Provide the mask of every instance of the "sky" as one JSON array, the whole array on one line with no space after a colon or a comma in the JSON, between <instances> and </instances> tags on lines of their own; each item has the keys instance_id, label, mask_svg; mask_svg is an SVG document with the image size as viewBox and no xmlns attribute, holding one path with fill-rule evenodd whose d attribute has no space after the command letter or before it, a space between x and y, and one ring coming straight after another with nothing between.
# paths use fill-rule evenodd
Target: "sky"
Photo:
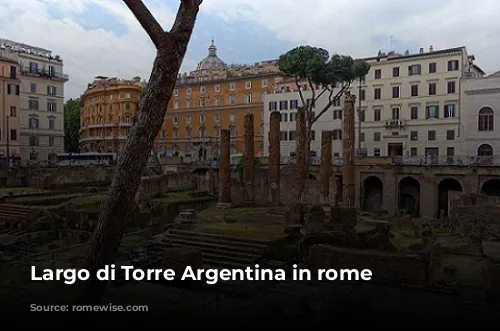
<instances>
[{"instance_id":1,"label":"sky","mask_svg":"<svg viewBox=\"0 0 500 331\"><path fill-rule=\"evenodd\" d=\"M496 21L500 15L500 0L482 0L475 5L465 0L446 0L442 1L420 0L355 0L203 0L198 18L181 71L192 71L201 59L206 56L211 39L215 40L219 57L229 64L238 63L251 63L278 58L281 53L300 45L311 45L326 48L330 53L348 54L354 57L364 57L375 56L379 50L417 53L420 47L427 49L432 44L435 50L467 45L468 53L476 56L476 62L487 74L500 70L500 45L497 40L500 33L500 24ZM0 37L49 49L64 59L64 72L70 75L70 80L65 86L66 97L79 97L95 76L130 78L137 76L148 79L155 54L154 46L128 9L121 0L0 0ZM144 0L146 5L166 30L170 28L179 4L180 0Z\"/></svg>"}]
</instances>

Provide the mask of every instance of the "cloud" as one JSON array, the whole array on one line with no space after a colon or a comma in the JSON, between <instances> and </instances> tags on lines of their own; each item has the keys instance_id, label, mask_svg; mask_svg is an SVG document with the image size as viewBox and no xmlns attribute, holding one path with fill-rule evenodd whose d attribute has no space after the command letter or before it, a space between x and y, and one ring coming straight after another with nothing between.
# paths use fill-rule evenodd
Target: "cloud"
<instances>
[{"instance_id":1,"label":"cloud","mask_svg":"<svg viewBox=\"0 0 500 331\"><path fill-rule=\"evenodd\" d=\"M477 64L489 73L499 68L497 60L500 56L500 46L495 40L500 33L500 26L496 21L500 13L500 0L482 0L479 5L472 5L470 1L462 0L433 1L429 0L412 1L406 0L295 0L279 1L257 0L208 0L203 3L203 10L211 15L219 17L227 23L235 23L239 20L254 22L256 25L265 27L280 38L299 44L312 44L327 48L330 52L350 54L363 57L375 55L379 49L387 50L390 46L391 34L400 46L412 47L409 52L417 52L418 48L433 45L435 50L467 45L468 53L476 55Z\"/></svg>"}]
</instances>

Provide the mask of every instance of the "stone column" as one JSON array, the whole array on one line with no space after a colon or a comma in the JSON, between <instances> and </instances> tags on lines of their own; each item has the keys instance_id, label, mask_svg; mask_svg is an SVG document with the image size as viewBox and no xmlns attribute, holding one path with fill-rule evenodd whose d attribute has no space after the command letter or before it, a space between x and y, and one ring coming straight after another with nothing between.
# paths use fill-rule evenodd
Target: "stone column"
<instances>
[{"instance_id":1,"label":"stone column","mask_svg":"<svg viewBox=\"0 0 500 331\"><path fill-rule=\"evenodd\" d=\"M332 173L332 147L333 131L329 130L327 131L322 131L321 142L321 154L320 177L320 188L321 198L320 203L324 205L330 205L330 201L329 197L330 193L330 180Z\"/></svg>"},{"instance_id":2,"label":"stone column","mask_svg":"<svg viewBox=\"0 0 500 331\"><path fill-rule=\"evenodd\" d=\"M228 208L232 207L231 198L231 175L230 152L230 130L226 129L221 129L220 146L219 184L219 200L217 208Z\"/></svg>"},{"instance_id":3,"label":"stone column","mask_svg":"<svg viewBox=\"0 0 500 331\"><path fill-rule=\"evenodd\" d=\"M347 91L344 97L343 126L343 138L342 136L343 154L342 178L343 186L343 205L350 207L355 207L355 128L355 101L356 97L348 92Z\"/></svg>"},{"instance_id":4,"label":"stone column","mask_svg":"<svg viewBox=\"0 0 500 331\"><path fill-rule=\"evenodd\" d=\"M254 204L255 200L254 195L254 186L255 168L254 160L255 156L254 147L254 115L251 113L247 113L244 118L244 158L243 163L244 167L243 172L243 176L245 196L244 203L247 204Z\"/></svg>"},{"instance_id":5,"label":"stone column","mask_svg":"<svg viewBox=\"0 0 500 331\"><path fill-rule=\"evenodd\" d=\"M269 136L269 179L270 189L269 202L273 205L280 205L280 169L281 165L280 144L281 144L280 137L280 114L277 110L270 113L270 125L268 134Z\"/></svg>"},{"instance_id":6,"label":"stone column","mask_svg":"<svg viewBox=\"0 0 500 331\"><path fill-rule=\"evenodd\" d=\"M299 188L298 201L300 202L304 202L305 186L305 182L307 177L308 163L308 158L306 155L306 143L307 139L306 120L306 109L303 107L298 107L297 111L296 122L296 160L298 168L297 179L298 184Z\"/></svg>"}]
</instances>

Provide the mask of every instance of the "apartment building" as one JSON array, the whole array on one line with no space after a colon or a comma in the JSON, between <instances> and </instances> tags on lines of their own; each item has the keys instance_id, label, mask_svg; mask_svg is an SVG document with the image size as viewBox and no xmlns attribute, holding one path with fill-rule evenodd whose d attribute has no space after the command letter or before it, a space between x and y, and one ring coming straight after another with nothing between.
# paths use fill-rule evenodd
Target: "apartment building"
<instances>
[{"instance_id":1,"label":"apartment building","mask_svg":"<svg viewBox=\"0 0 500 331\"><path fill-rule=\"evenodd\" d=\"M166 118L155 145L160 155L176 155L183 156L187 160L211 159L218 156L220 147L220 129L229 129L231 136L231 153L234 157L242 154L244 147L244 117L246 113L254 114L255 154L262 154L264 129L263 120L263 96L274 91L276 82L280 80L276 61L259 62L252 65L228 65L218 57L216 47L213 41L208 49L208 55L200 61L195 71L188 73L179 74L175 90L169 104Z\"/></svg>"},{"instance_id":2,"label":"apartment building","mask_svg":"<svg viewBox=\"0 0 500 331\"><path fill-rule=\"evenodd\" d=\"M372 65L368 74L352 84L349 92L357 96L358 115L356 121L356 144L359 155L376 156L400 156L417 162L440 159L440 156L456 156L462 151L463 143L461 112L460 106L463 94L462 80L466 77L481 77L484 73L474 63L474 57L468 55L465 47L461 47L436 51L431 46L427 52L422 47L417 54L410 54L408 50L403 54L379 52L378 56L364 59ZM283 112L281 128L283 140L288 132L284 145L283 155L294 151L295 113L293 109L300 98L292 83L278 87L274 94L265 96L264 108L265 116L264 129L268 128L269 112L274 110ZM337 141L333 143L334 154L340 153L342 134L342 100L340 100L312 126L316 136L310 149L319 156L320 130L334 130L333 139ZM319 112L326 103L326 96L322 96L317 102L315 107ZM310 98L311 92L306 90L307 97ZM269 144L266 136L265 146Z\"/></svg>"},{"instance_id":3,"label":"apartment building","mask_svg":"<svg viewBox=\"0 0 500 331\"><path fill-rule=\"evenodd\" d=\"M109 152L118 153L122 151L125 145L126 140L133 123L133 119L136 113L142 87L144 86L139 77L129 80L99 76L91 83L89 83L87 89L80 98L81 106L81 122L79 142L80 152Z\"/></svg>"},{"instance_id":4,"label":"apartment building","mask_svg":"<svg viewBox=\"0 0 500 331\"><path fill-rule=\"evenodd\" d=\"M20 118L19 114L20 104L20 86L21 82L19 78L19 71L20 67L17 62L0 56L0 159L11 157L20 157L20 142L19 138L20 126Z\"/></svg>"},{"instance_id":5,"label":"apartment building","mask_svg":"<svg viewBox=\"0 0 500 331\"><path fill-rule=\"evenodd\" d=\"M0 50L4 56L20 64L20 132L19 136L21 158L39 161L47 161L51 155L64 152L64 83L69 80L69 76L63 73L63 59L58 55L53 55L52 51L42 48L20 43L5 39L0 39Z\"/></svg>"},{"instance_id":6,"label":"apartment building","mask_svg":"<svg viewBox=\"0 0 500 331\"><path fill-rule=\"evenodd\" d=\"M465 143L465 153L479 163L484 164L499 163L493 156L500 155L500 137L496 131L500 126L500 72L487 77L467 79L464 80L464 89L465 93L463 107L463 119Z\"/></svg>"}]
</instances>

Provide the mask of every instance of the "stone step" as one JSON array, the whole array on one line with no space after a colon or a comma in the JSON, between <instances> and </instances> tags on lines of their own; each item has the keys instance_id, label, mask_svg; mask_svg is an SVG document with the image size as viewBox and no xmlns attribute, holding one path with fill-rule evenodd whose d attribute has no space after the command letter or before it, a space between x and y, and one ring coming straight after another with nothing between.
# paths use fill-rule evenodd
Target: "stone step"
<instances>
[{"instance_id":1,"label":"stone step","mask_svg":"<svg viewBox=\"0 0 500 331\"><path fill-rule=\"evenodd\" d=\"M225 238L221 237L199 236L187 235L174 233L170 233L167 240L173 241L174 240L181 240L195 242L211 243L229 246L234 247L239 247L252 249L259 250L264 250L268 247L268 243L264 244L259 243L259 244L254 243L250 242L236 241L231 237L227 237Z\"/></svg>"},{"instance_id":2,"label":"stone step","mask_svg":"<svg viewBox=\"0 0 500 331\"><path fill-rule=\"evenodd\" d=\"M252 264L261 256L257 255L253 255L256 257L252 258L244 257L229 255L231 254L218 254L208 253L204 251L202 251L202 256L204 261L207 260L211 260L216 259L218 260L232 262L246 265L247 266Z\"/></svg>"},{"instance_id":3,"label":"stone step","mask_svg":"<svg viewBox=\"0 0 500 331\"><path fill-rule=\"evenodd\" d=\"M237 242L267 246L269 243L269 241L263 240L246 238L233 236L228 236L216 234L188 231L172 229L169 234L183 235L193 237L213 238L225 241Z\"/></svg>"},{"instance_id":4,"label":"stone step","mask_svg":"<svg viewBox=\"0 0 500 331\"><path fill-rule=\"evenodd\" d=\"M203 253L221 256L229 256L234 257L240 259L245 259L251 261L258 259L262 255L256 254L248 253L231 250L217 248L207 247L202 248L202 253ZM152 251L156 253L162 253L169 246L165 245L158 246L149 248L150 253ZM179 247L188 248L193 247L192 245L176 244L172 247Z\"/></svg>"},{"instance_id":5,"label":"stone step","mask_svg":"<svg viewBox=\"0 0 500 331\"><path fill-rule=\"evenodd\" d=\"M249 263L243 263L227 261L226 259L223 260L219 258L203 258L203 264L204 268L208 268L208 267L220 269L222 268L227 269L244 269L250 265Z\"/></svg>"},{"instance_id":6,"label":"stone step","mask_svg":"<svg viewBox=\"0 0 500 331\"><path fill-rule=\"evenodd\" d=\"M227 252L235 252L262 255L267 247L255 248L256 247L234 246L224 243L218 243L199 241L171 238L170 242L173 246L182 245L188 247L196 248L202 251L205 249L212 249L227 250ZM166 248L169 246L169 243L159 244Z\"/></svg>"}]
</instances>

